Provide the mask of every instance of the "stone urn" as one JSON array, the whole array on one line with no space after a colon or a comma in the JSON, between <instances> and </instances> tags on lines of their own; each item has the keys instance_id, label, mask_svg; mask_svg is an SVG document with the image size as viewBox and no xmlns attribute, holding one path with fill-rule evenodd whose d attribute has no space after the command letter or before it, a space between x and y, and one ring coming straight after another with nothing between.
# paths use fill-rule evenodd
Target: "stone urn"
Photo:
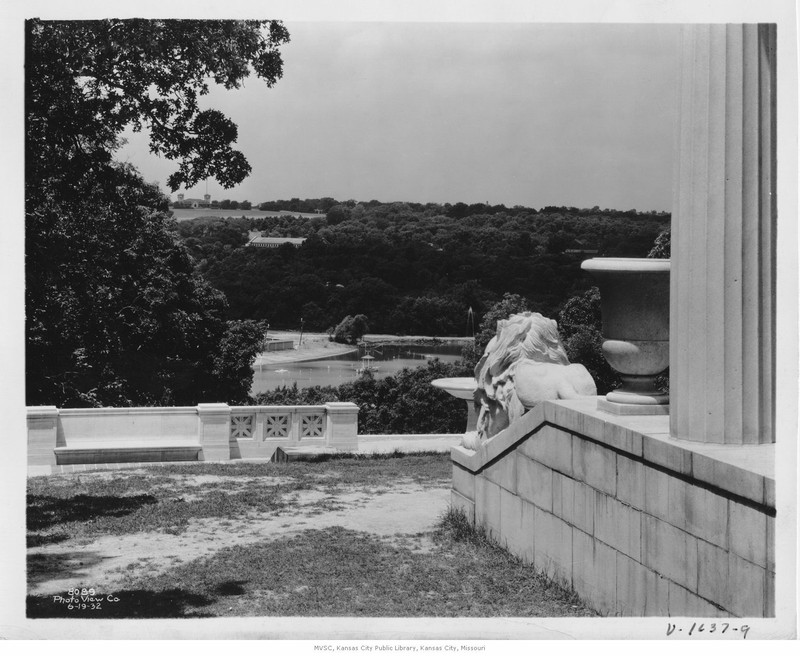
<instances>
[{"instance_id":1,"label":"stone urn","mask_svg":"<svg viewBox=\"0 0 800 656\"><path fill-rule=\"evenodd\" d=\"M603 354L608 363L619 373L622 380L621 387L609 393L599 407L620 414L667 414L669 395L658 390L655 378L669 366L669 286L670 261L665 259L631 258L594 258L583 262L581 266L594 280L600 291L602 316Z\"/></svg>"},{"instance_id":2,"label":"stone urn","mask_svg":"<svg viewBox=\"0 0 800 656\"><path fill-rule=\"evenodd\" d=\"M477 416L474 409L474 403L473 399L477 384L475 379L471 377L456 377L448 378L436 379L430 382L433 386L446 391L453 396L467 402L468 412L467 426L465 432L466 433L476 430L477 422Z\"/></svg>"}]
</instances>

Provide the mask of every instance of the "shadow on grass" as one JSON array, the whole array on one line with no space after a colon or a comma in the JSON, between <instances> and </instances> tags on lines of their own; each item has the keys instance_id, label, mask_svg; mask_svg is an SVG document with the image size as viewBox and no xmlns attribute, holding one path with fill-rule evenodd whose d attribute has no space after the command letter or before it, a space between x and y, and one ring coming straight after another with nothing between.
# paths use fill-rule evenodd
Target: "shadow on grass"
<instances>
[{"instance_id":1,"label":"shadow on grass","mask_svg":"<svg viewBox=\"0 0 800 656\"><path fill-rule=\"evenodd\" d=\"M142 590L177 589L209 597L209 604L202 610L212 616L482 617L529 617L596 616L571 590L562 588L496 545L479 532L470 531L457 516L434 535L430 550L418 551L374 535L337 526L314 529L268 541L226 547L209 556L136 580L132 585Z\"/></svg>"},{"instance_id":2,"label":"shadow on grass","mask_svg":"<svg viewBox=\"0 0 800 656\"><path fill-rule=\"evenodd\" d=\"M81 494L64 498L28 494L27 499L27 527L29 531L42 531L56 525L72 522L85 522L106 517L120 517L134 512L144 506L158 503L156 497L148 494L131 496L92 496Z\"/></svg>"},{"instance_id":3,"label":"shadow on grass","mask_svg":"<svg viewBox=\"0 0 800 656\"><path fill-rule=\"evenodd\" d=\"M129 618L199 618L212 616L198 609L210 605L213 600L204 595L173 588L161 591L135 589L109 594L97 595L91 600L84 602L78 597L75 603L69 604L51 595L28 596L26 600L26 616L33 619L52 618L106 619Z\"/></svg>"},{"instance_id":4,"label":"shadow on grass","mask_svg":"<svg viewBox=\"0 0 800 656\"><path fill-rule=\"evenodd\" d=\"M246 591L243 585L248 581L242 580L229 580L231 581L226 581L220 584L216 587L216 593L223 596L237 596L245 594Z\"/></svg>"},{"instance_id":5,"label":"shadow on grass","mask_svg":"<svg viewBox=\"0 0 800 656\"><path fill-rule=\"evenodd\" d=\"M62 532L63 533L43 534L29 533L26 537L26 548L32 548L41 546L45 546L49 544L57 544L68 540L70 536Z\"/></svg>"},{"instance_id":6,"label":"shadow on grass","mask_svg":"<svg viewBox=\"0 0 800 656\"><path fill-rule=\"evenodd\" d=\"M442 452L421 450L413 452L404 452L397 449L391 452L371 453L326 453L316 454L304 459L303 461L315 464L333 461L351 460L360 461L373 461L390 460L419 457L432 457L449 458L449 454L443 454Z\"/></svg>"},{"instance_id":7,"label":"shadow on grass","mask_svg":"<svg viewBox=\"0 0 800 656\"><path fill-rule=\"evenodd\" d=\"M32 554L27 556L28 584L36 584L55 579L64 579L81 575L88 568L106 559L91 551L70 551L53 554Z\"/></svg>"}]
</instances>

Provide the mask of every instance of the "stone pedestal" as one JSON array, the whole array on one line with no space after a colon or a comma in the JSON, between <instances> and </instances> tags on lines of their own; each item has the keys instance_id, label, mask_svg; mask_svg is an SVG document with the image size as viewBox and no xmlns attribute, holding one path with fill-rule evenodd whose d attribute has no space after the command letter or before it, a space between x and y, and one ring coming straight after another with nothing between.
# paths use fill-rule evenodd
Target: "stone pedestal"
<instances>
[{"instance_id":1,"label":"stone pedestal","mask_svg":"<svg viewBox=\"0 0 800 656\"><path fill-rule=\"evenodd\" d=\"M670 432L674 438L713 443L752 444L774 442L776 157L775 98L776 70L776 29L774 25L714 25L686 25L683 36L679 132L672 225L670 392L671 397Z\"/></svg>"},{"instance_id":2,"label":"stone pedestal","mask_svg":"<svg viewBox=\"0 0 800 656\"><path fill-rule=\"evenodd\" d=\"M56 465L56 459L54 450L57 445L58 418L59 412L55 406L40 406L27 408L28 465Z\"/></svg>"},{"instance_id":3,"label":"stone pedestal","mask_svg":"<svg viewBox=\"0 0 800 656\"><path fill-rule=\"evenodd\" d=\"M446 391L456 398L464 400L467 405L467 421L465 433L475 432L477 428L477 422L478 416L475 410L475 404L473 399L477 384L476 380L471 377L458 377L452 378L437 379L430 382L433 386Z\"/></svg>"},{"instance_id":4,"label":"stone pedestal","mask_svg":"<svg viewBox=\"0 0 800 656\"><path fill-rule=\"evenodd\" d=\"M359 406L351 402L330 402L325 404L327 417L325 439L326 447L347 451L356 451L358 447L357 422Z\"/></svg>"},{"instance_id":5,"label":"stone pedestal","mask_svg":"<svg viewBox=\"0 0 800 656\"><path fill-rule=\"evenodd\" d=\"M197 405L199 432L199 440L202 446L202 459L206 461L227 461L231 458L230 439L230 407L224 403L202 403Z\"/></svg>"}]
</instances>

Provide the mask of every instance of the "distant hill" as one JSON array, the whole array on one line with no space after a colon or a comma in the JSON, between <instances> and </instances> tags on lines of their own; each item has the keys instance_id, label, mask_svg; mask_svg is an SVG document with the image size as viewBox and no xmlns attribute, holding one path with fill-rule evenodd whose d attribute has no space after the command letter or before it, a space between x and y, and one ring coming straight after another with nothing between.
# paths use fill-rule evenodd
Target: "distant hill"
<instances>
[{"instance_id":1,"label":"distant hill","mask_svg":"<svg viewBox=\"0 0 800 656\"><path fill-rule=\"evenodd\" d=\"M171 208L175 219L178 221L183 221L207 217L232 218L239 218L243 216L250 218L279 217L288 216L292 216L304 218L310 218L321 215L312 213L305 213L286 211L272 211L229 209L210 208L208 209L198 208L194 209L184 208Z\"/></svg>"},{"instance_id":2,"label":"distant hill","mask_svg":"<svg viewBox=\"0 0 800 656\"><path fill-rule=\"evenodd\" d=\"M275 211L231 211L232 218L183 220L177 229L194 258L197 271L227 296L229 318L267 320L273 328L299 328L301 318L307 330L324 331L337 325L346 315L366 314L371 332L463 337L470 308L477 324L484 312L508 292L528 298L528 307L553 318L571 296L584 292L592 283L580 268L581 261L595 256L646 257L660 234L670 226L669 213L559 207L532 208L457 204L451 205L346 201L332 206L323 214L292 215ZM300 248L246 249L251 230L273 238L306 238Z\"/></svg>"}]
</instances>

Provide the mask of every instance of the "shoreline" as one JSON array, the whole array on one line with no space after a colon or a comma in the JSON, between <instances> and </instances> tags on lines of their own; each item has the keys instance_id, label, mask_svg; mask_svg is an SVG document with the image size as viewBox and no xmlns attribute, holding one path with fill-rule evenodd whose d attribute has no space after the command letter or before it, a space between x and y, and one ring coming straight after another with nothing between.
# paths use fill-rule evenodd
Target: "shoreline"
<instances>
[{"instance_id":1,"label":"shoreline","mask_svg":"<svg viewBox=\"0 0 800 656\"><path fill-rule=\"evenodd\" d=\"M307 361L334 358L338 356L357 352L359 347L329 341L327 333L307 333L303 332L303 345L283 351L266 351L257 355L252 365L254 370L266 366L295 363ZM466 344L472 341L472 337L403 336L383 334L365 334L362 340L369 343L392 344L391 343L428 345L435 344ZM292 340L296 345L300 335L299 331L270 331L269 337L282 340Z\"/></svg>"},{"instance_id":2,"label":"shoreline","mask_svg":"<svg viewBox=\"0 0 800 656\"><path fill-rule=\"evenodd\" d=\"M333 358L358 351L358 347L352 347L344 345L336 345L346 347L342 349L332 349L325 347L313 348L297 350L295 349L283 351L265 352L258 355L252 365L254 369L260 366L279 364L285 364Z\"/></svg>"},{"instance_id":3,"label":"shoreline","mask_svg":"<svg viewBox=\"0 0 800 656\"><path fill-rule=\"evenodd\" d=\"M406 336L382 334L365 334L362 339L368 342L395 343L393 342L404 343L431 344L442 343L449 343L466 344L473 341L474 337L453 337L423 336Z\"/></svg>"}]
</instances>

